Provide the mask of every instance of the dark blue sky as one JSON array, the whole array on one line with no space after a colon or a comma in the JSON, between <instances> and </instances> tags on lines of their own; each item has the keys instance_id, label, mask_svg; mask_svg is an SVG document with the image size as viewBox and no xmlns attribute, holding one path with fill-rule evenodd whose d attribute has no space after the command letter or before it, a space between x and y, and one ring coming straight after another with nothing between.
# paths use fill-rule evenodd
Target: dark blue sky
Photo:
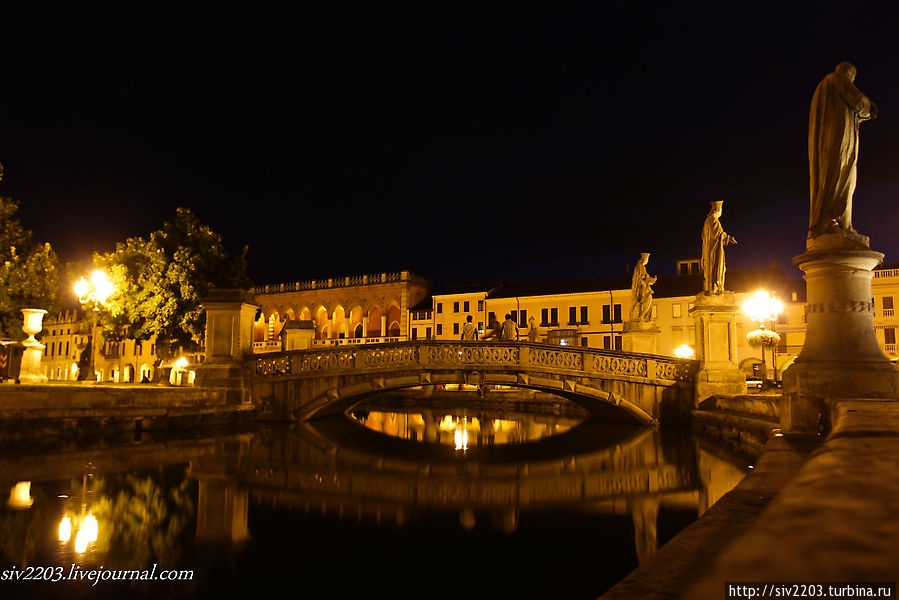
<instances>
[{"instance_id":1,"label":"dark blue sky","mask_svg":"<svg viewBox=\"0 0 899 600\"><path fill-rule=\"evenodd\" d=\"M250 274L257 284L406 268L444 283L504 278L533 280L627 275L640 252L651 251L650 272L672 272L677 257L698 253L701 225L711 200L725 200L722 225L741 242L727 252L730 268L778 265L791 270L790 257L803 252L808 210L807 126L809 101L818 81L844 59L858 66L857 86L879 105L880 118L863 125L854 222L890 260L899 260L899 176L896 143L899 138L899 23L895 9L827 8L810 17L788 3L651 7L602 2L602 8L490 8L458 5L297 7L309 3L183 5L92 12L86 3L65 11L4 15L0 29L3 51L0 157L7 175L0 192L21 201L23 223L70 261L134 235L145 235L173 217L175 206L189 206L235 250L250 245Z\"/></svg>"}]
</instances>

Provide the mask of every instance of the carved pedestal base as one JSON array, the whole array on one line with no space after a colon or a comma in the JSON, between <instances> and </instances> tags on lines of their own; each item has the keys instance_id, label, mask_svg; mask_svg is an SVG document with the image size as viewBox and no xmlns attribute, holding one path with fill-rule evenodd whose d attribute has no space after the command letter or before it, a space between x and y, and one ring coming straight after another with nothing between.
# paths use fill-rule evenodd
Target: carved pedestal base
<instances>
[{"instance_id":1,"label":"carved pedestal base","mask_svg":"<svg viewBox=\"0 0 899 600\"><path fill-rule=\"evenodd\" d=\"M622 347L625 352L632 352L650 354L658 354L658 339L660 334L660 330L653 322L626 322L623 327L622 340Z\"/></svg>"},{"instance_id":2,"label":"carved pedestal base","mask_svg":"<svg viewBox=\"0 0 899 600\"><path fill-rule=\"evenodd\" d=\"M721 294L698 294L690 313L693 317L695 325L695 345L700 368L695 377L696 387L696 404L715 394L742 394L746 392L745 376L737 365L736 334L736 315L737 307L733 292L725 292Z\"/></svg>"},{"instance_id":3,"label":"carved pedestal base","mask_svg":"<svg viewBox=\"0 0 899 600\"><path fill-rule=\"evenodd\" d=\"M27 383L31 384L40 383L47 383L48 377L42 373L41 362L45 346L36 341L32 342L27 339L22 343L25 347L22 358L19 379L20 383Z\"/></svg>"},{"instance_id":4,"label":"carved pedestal base","mask_svg":"<svg viewBox=\"0 0 899 600\"><path fill-rule=\"evenodd\" d=\"M240 363L219 363L207 364L198 365L196 372L195 385L201 387L228 388L228 404L250 403L247 375L245 368Z\"/></svg>"},{"instance_id":5,"label":"carved pedestal base","mask_svg":"<svg viewBox=\"0 0 899 600\"><path fill-rule=\"evenodd\" d=\"M785 401L781 416L782 427L788 431L817 432L824 420L826 400L836 398L899 398L899 370L883 352L876 338L873 321L874 313L871 290L872 269L882 261L883 254L867 249L856 243L840 243L840 237L828 235L810 240L807 252L794 258L793 262L804 272L807 285L807 324L805 341L801 353L783 375Z\"/></svg>"}]
</instances>

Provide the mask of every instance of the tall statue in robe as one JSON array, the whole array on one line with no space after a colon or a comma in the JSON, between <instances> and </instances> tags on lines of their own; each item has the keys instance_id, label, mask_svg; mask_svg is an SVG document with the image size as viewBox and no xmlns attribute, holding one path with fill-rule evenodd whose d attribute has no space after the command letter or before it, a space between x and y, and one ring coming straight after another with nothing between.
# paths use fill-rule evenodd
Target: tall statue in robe
<instances>
[{"instance_id":1,"label":"tall statue in robe","mask_svg":"<svg viewBox=\"0 0 899 600\"><path fill-rule=\"evenodd\" d=\"M838 64L834 72L824 77L815 90L810 109L808 144L810 179L810 205L809 238L838 230L838 225L845 231L854 232L851 223L852 198L856 185L856 173L858 150L859 126L862 121L877 117L877 107L854 84L857 70L849 61Z\"/></svg>"},{"instance_id":2,"label":"tall statue in robe","mask_svg":"<svg viewBox=\"0 0 899 600\"><path fill-rule=\"evenodd\" d=\"M631 299L632 297L630 320L634 322L647 322L651 321L651 314L653 291L651 287L656 281L657 277L649 275L646 269L650 253L642 253L633 272L632 279Z\"/></svg>"},{"instance_id":3,"label":"tall statue in robe","mask_svg":"<svg viewBox=\"0 0 899 600\"><path fill-rule=\"evenodd\" d=\"M707 294L724 294L725 270L724 246L731 244L736 244L737 240L724 231L719 221L722 211L723 201L713 201L703 227L702 240L701 268L703 275L703 291Z\"/></svg>"}]
</instances>

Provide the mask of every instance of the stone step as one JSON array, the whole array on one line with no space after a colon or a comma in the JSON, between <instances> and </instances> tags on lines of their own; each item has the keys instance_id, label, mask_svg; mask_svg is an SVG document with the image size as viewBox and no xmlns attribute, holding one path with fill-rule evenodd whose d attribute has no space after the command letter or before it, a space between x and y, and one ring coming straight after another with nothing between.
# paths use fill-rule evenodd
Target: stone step
<instances>
[{"instance_id":1,"label":"stone step","mask_svg":"<svg viewBox=\"0 0 899 600\"><path fill-rule=\"evenodd\" d=\"M781 395L744 394L746 395L714 395L701 402L698 408L702 410L717 411L779 422L780 418Z\"/></svg>"},{"instance_id":2,"label":"stone step","mask_svg":"<svg viewBox=\"0 0 899 600\"><path fill-rule=\"evenodd\" d=\"M691 412L692 428L694 432L714 437L734 445L738 451L753 455L759 454L762 448L779 428L779 422L775 419L750 416L727 411L698 409Z\"/></svg>"}]
</instances>

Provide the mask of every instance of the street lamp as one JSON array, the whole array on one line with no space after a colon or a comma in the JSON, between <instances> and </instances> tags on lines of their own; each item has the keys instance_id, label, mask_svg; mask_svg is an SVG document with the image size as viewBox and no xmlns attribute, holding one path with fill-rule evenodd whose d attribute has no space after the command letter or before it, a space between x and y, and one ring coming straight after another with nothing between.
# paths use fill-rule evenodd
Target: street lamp
<instances>
[{"instance_id":1,"label":"street lamp","mask_svg":"<svg viewBox=\"0 0 899 600\"><path fill-rule=\"evenodd\" d=\"M747 339L751 345L757 345L761 347L761 354L763 374L762 385L763 390L769 387L765 354L765 346L772 346L772 363L775 370L775 380L776 376L775 348L781 338L775 331L766 329L766 323L771 322L772 326L783 309L783 303L767 292L762 290L754 293L752 297L743 302L743 311L750 319L759 323L759 328L747 334Z\"/></svg>"},{"instance_id":2,"label":"street lamp","mask_svg":"<svg viewBox=\"0 0 899 600\"><path fill-rule=\"evenodd\" d=\"M96 357L99 310L114 292L114 285L103 270L94 270L89 281L82 277L74 284L74 290L80 302L84 307L86 312L90 311L92 318L91 349L87 373L92 375L93 379L97 378L95 367Z\"/></svg>"}]
</instances>

